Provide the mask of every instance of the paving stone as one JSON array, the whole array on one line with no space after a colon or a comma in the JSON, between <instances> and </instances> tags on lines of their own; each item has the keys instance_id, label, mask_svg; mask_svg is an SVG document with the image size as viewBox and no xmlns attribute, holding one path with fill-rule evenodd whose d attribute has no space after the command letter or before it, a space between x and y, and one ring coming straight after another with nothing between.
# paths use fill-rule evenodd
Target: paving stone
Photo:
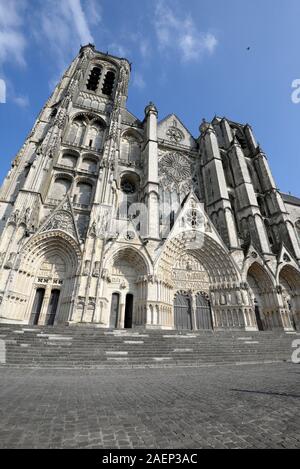
<instances>
[{"instance_id":1,"label":"paving stone","mask_svg":"<svg viewBox=\"0 0 300 469\"><path fill-rule=\"evenodd\" d=\"M126 369L84 370L53 370L43 369L25 370L6 367L0 369L0 448L162 448L300 448L300 403L299 366L288 363L239 367L233 366L217 366L213 368Z\"/></svg>"}]
</instances>

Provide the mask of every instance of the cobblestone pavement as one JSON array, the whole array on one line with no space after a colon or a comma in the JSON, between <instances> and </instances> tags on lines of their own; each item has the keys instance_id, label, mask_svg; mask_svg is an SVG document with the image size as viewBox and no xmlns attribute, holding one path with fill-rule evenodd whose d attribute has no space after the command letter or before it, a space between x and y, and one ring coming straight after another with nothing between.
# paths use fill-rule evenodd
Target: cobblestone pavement
<instances>
[{"instance_id":1,"label":"cobblestone pavement","mask_svg":"<svg viewBox=\"0 0 300 469\"><path fill-rule=\"evenodd\" d=\"M270 365L195 368L120 370L24 370L0 367L0 448L195 448L300 448L300 366L290 364L274 364Z\"/></svg>"}]
</instances>

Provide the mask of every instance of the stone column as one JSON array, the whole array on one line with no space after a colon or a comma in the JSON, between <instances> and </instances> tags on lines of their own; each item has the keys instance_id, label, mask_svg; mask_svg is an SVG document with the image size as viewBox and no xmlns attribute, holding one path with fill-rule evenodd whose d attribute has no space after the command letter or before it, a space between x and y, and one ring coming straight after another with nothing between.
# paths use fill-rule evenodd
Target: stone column
<instances>
[{"instance_id":1,"label":"stone column","mask_svg":"<svg viewBox=\"0 0 300 469\"><path fill-rule=\"evenodd\" d=\"M39 325L46 325L47 315L52 288L52 285L47 285L45 291L45 293L39 319Z\"/></svg>"},{"instance_id":2,"label":"stone column","mask_svg":"<svg viewBox=\"0 0 300 469\"><path fill-rule=\"evenodd\" d=\"M160 240L159 231L159 198L158 161L158 151L157 128L157 117L158 113L154 104L150 103L145 109L145 114L146 136L147 140L143 151L144 155L144 160L146 164L146 182L144 188L144 200L147 206L148 213L147 214L147 229L145 235L146 238L157 240ZM146 230L142 228L142 233Z\"/></svg>"},{"instance_id":3,"label":"stone column","mask_svg":"<svg viewBox=\"0 0 300 469\"><path fill-rule=\"evenodd\" d=\"M196 311L196 298L195 294L192 293L190 296L191 306L192 324L193 331L194 330L198 330L197 324Z\"/></svg>"}]
</instances>

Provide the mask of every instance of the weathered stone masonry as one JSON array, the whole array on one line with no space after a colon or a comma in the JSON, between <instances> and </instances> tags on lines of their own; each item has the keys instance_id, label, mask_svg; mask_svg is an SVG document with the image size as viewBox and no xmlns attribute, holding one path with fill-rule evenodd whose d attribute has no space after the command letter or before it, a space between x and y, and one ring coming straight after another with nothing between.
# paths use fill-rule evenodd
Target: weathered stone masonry
<instances>
[{"instance_id":1,"label":"weathered stone masonry","mask_svg":"<svg viewBox=\"0 0 300 469\"><path fill-rule=\"evenodd\" d=\"M0 293L1 297L0 322L28 324L93 323L105 328L140 327L174 329L210 329L239 328L249 330L283 328L288 331L300 327L300 199L278 192L265 153L257 143L251 127L216 117L210 122L202 121L199 137L194 138L176 115L172 114L159 121L157 108L152 102L146 107L144 120L140 121L125 108L131 68L127 60L98 52L91 44L82 48L42 110L31 132L14 161L1 189Z\"/></svg>"}]
</instances>

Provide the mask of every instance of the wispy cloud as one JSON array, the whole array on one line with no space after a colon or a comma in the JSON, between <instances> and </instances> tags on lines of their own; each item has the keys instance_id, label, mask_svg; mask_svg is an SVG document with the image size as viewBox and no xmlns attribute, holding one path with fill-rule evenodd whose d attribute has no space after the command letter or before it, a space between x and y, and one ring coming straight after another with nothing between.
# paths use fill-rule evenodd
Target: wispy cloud
<instances>
[{"instance_id":1,"label":"wispy cloud","mask_svg":"<svg viewBox=\"0 0 300 469\"><path fill-rule=\"evenodd\" d=\"M102 8L99 0L84 0L83 8L86 13L87 20L90 25L92 26L96 26L101 22L102 18Z\"/></svg>"},{"instance_id":2,"label":"wispy cloud","mask_svg":"<svg viewBox=\"0 0 300 469\"><path fill-rule=\"evenodd\" d=\"M13 104L14 104L20 108L24 109L29 107L30 105L30 101L28 95L22 94L21 93L16 91L16 88L14 82L7 76L5 76L3 80L5 83L6 98L6 102Z\"/></svg>"},{"instance_id":3,"label":"wispy cloud","mask_svg":"<svg viewBox=\"0 0 300 469\"><path fill-rule=\"evenodd\" d=\"M26 8L27 4L26 0L0 0L0 66L9 61L11 62L15 62L19 65L23 66L26 64L24 55L26 46L26 40L25 35L22 29L23 25L23 14Z\"/></svg>"},{"instance_id":4,"label":"wispy cloud","mask_svg":"<svg viewBox=\"0 0 300 469\"><path fill-rule=\"evenodd\" d=\"M16 96L12 99L15 104L21 108L25 108L29 107L29 103L30 104L28 96Z\"/></svg>"},{"instance_id":5,"label":"wispy cloud","mask_svg":"<svg viewBox=\"0 0 300 469\"><path fill-rule=\"evenodd\" d=\"M141 38L139 44L139 50L141 55L143 59L149 59L149 58L151 55L151 50L150 43L147 39L143 38Z\"/></svg>"},{"instance_id":6,"label":"wispy cloud","mask_svg":"<svg viewBox=\"0 0 300 469\"><path fill-rule=\"evenodd\" d=\"M78 37L82 43L82 44L95 42L92 35L88 24L87 19L83 10L80 0L64 0L71 14L71 20L75 27Z\"/></svg>"},{"instance_id":7,"label":"wispy cloud","mask_svg":"<svg viewBox=\"0 0 300 469\"><path fill-rule=\"evenodd\" d=\"M171 8L166 0L159 0L156 6L154 24L159 47L161 50L172 49L177 51L181 55L182 61L186 62L191 61L196 61L202 58L205 53L212 54L214 51L218 43L217 38L212 34L208 32L203 32L199 31L191 17L184 13L180 15L175 13L174 9Z\"/></svg>"},{"instance_id":8,"label":"wispy cloud","mask_svg":"<svg viewBox=\"0 0 300 469\"><path fill-rule=\"evenodd\" d=\"M79 46L89 43L94 43L94 39L91 30L91 25L98 24L101 20L100 8L98 14L97 5L93 0L87 0L83 2L79 0L39 0L39 4L33 26L35 38L39 44L45 44L48 53L57 66L54 72L55 76L62 73L69 63L74 54L78 51ZM53 78L50 85L53 86ZM92 14L90 8L95 12Z\"/></svg>"},{"instance_id":9,"label":"wispy cloud","mask_svg":"<svg viewBox=\"0 0 300 469\"><path fill-rule=\"evenodd\" d=\"M137 72L133 73L132 83L135 87L140 89L144 89L146 85L145 81L141 73L140 72Z\"/></svg>"},{"instance_id":10,"label":"wispy cloud","mask_svg":"<svg viewBox=\"0 0 300 469\"><path fill-rule=\"evenodd\" d=\"M125 47L122 45L118 43L112 43L108 45L108 52L113 55L115 55L119 57L127 57L129 54L129 50Z\"/></svg>"}]
</instances>

